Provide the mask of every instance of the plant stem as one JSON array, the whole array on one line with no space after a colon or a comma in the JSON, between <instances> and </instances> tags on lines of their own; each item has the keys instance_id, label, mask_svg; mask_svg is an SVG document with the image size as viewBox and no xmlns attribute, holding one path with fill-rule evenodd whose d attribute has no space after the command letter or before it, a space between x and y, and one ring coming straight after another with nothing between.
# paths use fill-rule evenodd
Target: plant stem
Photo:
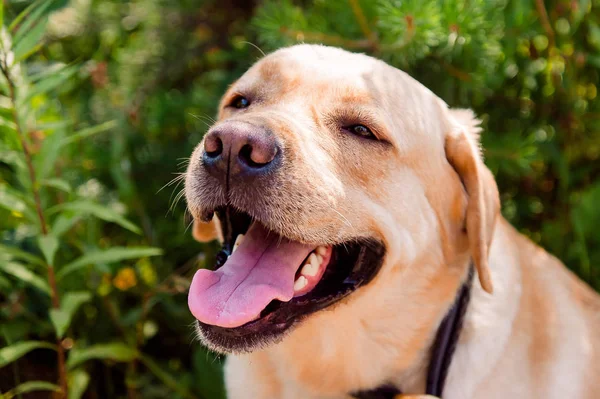
<instances>
[{"instance_id":1,"label":"plant stem","mask_svg":"<svg viewBox=\"0 0 600 399\"><path fill-rule=\"evenodd\" d=\"M17 110L15 84L11 77L7 66L4 60L0 60L0 70L5 77L7 81L9 89L9 95L12 105L12 114L15 124L15 128L21 144L25 158L31 182L33 195L42 234L45 236L49 234L46 220L43 212L36 175L29 146L20 125ZM66 368L65 355L61 340L57 337L57 349L58 365L59 381L64 399L67 397L67 389ZM60 300L55 277L54 267L48 263L48 280L51 290L51 298L52 306L57 309L60 308Z\"/></svg>"},{"instance_id":2,"label":"plant stem","mask_svg":"<svg viewBox=\"0 0 600 399\"><path fill-rule=\"evenodd\" d=\"M371 43L373 47L377 47L377 38L373 31L370 29L368 21L362 9L358 0L348 0L359 25L363 33L366 37Z\"/></svg>"},{"instance_id":3,"label":"plant stem","mask_svg":"<svg viewBox=\"0 0 600 399\"><path fill-rule=\"evenodd\" d=\"M550 47L554 47L554 32L552 28L546 8L543 0L536 0L535 3L537 11L539 15L541 24L545 31L548 37L550 43Z\"/></svg>"}]
</instances>

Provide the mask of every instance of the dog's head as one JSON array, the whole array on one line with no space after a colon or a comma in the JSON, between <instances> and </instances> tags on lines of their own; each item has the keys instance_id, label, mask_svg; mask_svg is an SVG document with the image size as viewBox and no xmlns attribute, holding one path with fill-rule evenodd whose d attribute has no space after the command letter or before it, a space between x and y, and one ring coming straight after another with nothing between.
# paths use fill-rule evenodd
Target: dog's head
<instances>
[{"instance_id":1,"label":"dog's head","mask_svg":"<svg viewBox=\"0 0 600 399\"><path fill-rule=\"evenodd\" d=\"M301 45L279 50L261 60L229 88L220 105L218 119L194 151L187 172L185 189L188 207L195 220L194 236L203 242L218 237L224 242L215 271L198 270L190 288L189 307L198 321L200 335L206 344L219 351L248 351L281 338L285 332L311 314L339 302L369 301L362 287L397 280L396 290L402 290L408 275L418 275L430 282L440 278L452 281L437 302L449 305L470 257L474 260L483 289L492 292L487 265L487 253L498 208L497 189L479 154L477 123L470 111L451 111L439 98L404 73L370 57L323 46Z\"/></svg>"}]
</instances>

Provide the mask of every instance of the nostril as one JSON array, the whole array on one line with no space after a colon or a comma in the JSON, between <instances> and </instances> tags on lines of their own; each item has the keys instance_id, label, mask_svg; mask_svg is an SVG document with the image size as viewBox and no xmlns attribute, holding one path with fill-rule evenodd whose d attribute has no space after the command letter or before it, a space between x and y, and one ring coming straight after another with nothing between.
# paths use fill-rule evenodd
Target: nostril
<instances>
[{"instance_id":1,"label":"nostril","mask_svg":"<svg viewBox=\"0 0 600 399\"><path fill-rule=\"evenodd\" d=\"M206 138L204 146L206 155L212 158L218 157L222 153L223 149L223 143L221 139L215 135L211 135Z\"/></svg>"},{"instance_id":2,"label":"nostril","mask_svg":"<svg viewBox=\"0 0 600 399\"><path fill-rule=\"evenodd\" d=\"M251 145L249 144L245 144L240 150L239 155L239 159L241 160L247 165L254 168L259 168L269 163L270 162L265 162L263 163L254 161L253 158L253 149Z\"/></svg>"}]
</instances>

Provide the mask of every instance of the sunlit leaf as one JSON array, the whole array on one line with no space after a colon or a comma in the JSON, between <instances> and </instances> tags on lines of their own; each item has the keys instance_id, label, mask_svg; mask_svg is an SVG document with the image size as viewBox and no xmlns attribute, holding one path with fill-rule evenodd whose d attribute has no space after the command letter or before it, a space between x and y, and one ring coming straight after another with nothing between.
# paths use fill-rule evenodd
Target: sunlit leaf
<instances>
[{"instance_id":1,"label":"sunlit leaf","mask_svg":"<svg viewBox=\"0 0 600 399\"><path fill-rule=\"evenodd\" d=\"M60 146L64 146L99 133L109 130L117 126L117 121L109 121L98 125L83 129L63 139Z\"/></svg>"},{"instance_id":2,"label":"sunlit leaf","mask_svg":"<svg viewBox=\"0 0 600 399\"><path fill-rule=\"evenodd\" d=\"M81 200L58 205L48 210L49 213L54 213L60 211L70 211L76 214L90 214L102 220L115 223L135 233L141 233L140 229L134 224L115 211L109 208L90 201Z\"/></svg>"},{"instance_id":3,"label":"sunlit leaf","mask_svg":"<svg viewBox=\"0 0 600 399\"><path fill-rule=\"evenodd\" d=\"M25 168L25 162L21 152L9 150L0 150L0 162L20 168Z\"/></svg>"},{"instance_id":4,"label":"sunlit leaf","mask_svg":"<svg viewBox=\"0 0 600 399\"><path fill-rule=\"evenodd\" d=\"M125 260L153 256L157 256L162 254L162 250L158 248L148 247L113 247L111 248L87 253L74 261L62 267L56 274L57 279L61 279L66 275L91 264L109 263L113 263Z\"/></svg>"},{"instance_id":5,"label":"sunlit leaf","mask_svg":"<svg viewBox=\"0 0 600 399\"><path fill-rule=\"evenodd\" d=\"M68 121L57 121L37 124L36 127L38 130L45 131L54 131L59 129L63 129L63 130L71 126L73 122L66 120Z\"/></svg>"},{"instance_id":6,"label":"sunlit leaf","mask_svg":"<svg viewBox=\"0 0 600 399\"><path fill-rule=\"evenodd\" d=\"M11 261L7 261L4 259L0 258L0 269L6 273L22 281L35 287L48 294L51 292L50 288L46 280L37 275L32 271L25 266L23 264Z\"/></svg>"},{"instance_id":7,"label":"sunlit leaf","mask_svg":"<svg viewBox=\"0 0 600 399\"><path fill-rule=\"evenodd\" d=\"M46 29L47 21L46 19L39 21L19 42L15 41L14 46L13 44L14 61L16 63L23 61L36 52L41 47L41 43L40 43Z\"/></svg>"},{"instance_id":8,"label":"sunlit leaf","mask_svg":"<svg viewBox=\"0 0 600 399\"><path fill-rule=\"evenodd\" d=\"M120 362L129 362L133 360L138 356L138 352L133 348L122 342L112 342L110 343L93 345L89 347L80 349L76 347L71 350L67 363L68 368L72 369L80 364L92 359L110 360Z\"/></svg>"},{"instance_id":9,"label":"sunlit leaf","mask_svg":"<svg viewBox=\"0 0 600 399\"><path fill-rule=\"evenodd\" d=\"M60 388L56 385L52 383L45 381L28 381L20 384L16 387L4 394L3 398L9 399L26 393L38 391L47 391L60 392Z\"/></svg>"},{"instance_id":10,"label":"sunlit leaf","mask_svg":"<svg viewBox=\"0 0 600 399\"><path fill-rule=\"evenodd\" d=\"M48 178L50 179L45 179L41 181L42 185L58 189L68 193L70 193L72 190L68 182L62 179L56 178Z\"/></svg>"},{"instance_id":11,"label":"sunlit leaf","mask_svg":"<svg viewBox=\"0 0 600 399\"><path fill-rule=\"evenodd\" d=\"M55 236L51 235L45 235L47 236L42 236L38 238L38 243L48 265L54 265L54 258L59 246L58 240Z\"/></svg>"},{"instance_id":12,"label":"sunlit leaf","mask_svg":"<svg viewBox=\"0 0 600 399\"><path fill-rule=\"evenodd\" d=\"M90 375L85 371L81 369L76 369L68 373L68 384L69 390L68 399L79 399L82 397L86 390L90 380Z\"/></svg>"},{"instance_id":13,"label":"sunlit leaf","mask_svg":"<svg viewBox=\"0 0 600 399\"><path fill-rule=\"evenodd\" d=\"M44 348L51 349L55 349L55 346L49 343L41 341L26 341L24 342L20 342L4 347L0 349L0 368L1 368L25 355L29 352L35 349Z\"/></svg>"},{"instance_id":14,"label":"sunlit leaf","mask_svg":"<svg viewBox=\"0 0 600 399\"><path fill-rule=\"evenodd\" d=\"M56 332L58 338L62 338L69 326L73 317L77 310L83 303L88 302L91 298L91 294L88 292L70 292L61 297L61 302L60 309L50 309L50 318Z\"/></svg>"}]
</instances>

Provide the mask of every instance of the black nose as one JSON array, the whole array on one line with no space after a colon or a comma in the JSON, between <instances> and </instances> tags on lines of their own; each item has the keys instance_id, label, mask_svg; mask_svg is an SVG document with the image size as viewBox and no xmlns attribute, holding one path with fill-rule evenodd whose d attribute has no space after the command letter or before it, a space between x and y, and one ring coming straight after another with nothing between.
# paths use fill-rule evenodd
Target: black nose
<instances>
[{"instance_id":1,"label":"black nose","mask_svg":"<svg viewBox=\"0 0 600 399\"><path fill-rule=\"evenodd\" d=\"M210 130L205 137L204 145L203 164L212 175L220 179L232 179L258 176L266 174L277 166L281 151L273 134L266 128L243 122L226 122Z\"/></svg>"}]
</instances>

